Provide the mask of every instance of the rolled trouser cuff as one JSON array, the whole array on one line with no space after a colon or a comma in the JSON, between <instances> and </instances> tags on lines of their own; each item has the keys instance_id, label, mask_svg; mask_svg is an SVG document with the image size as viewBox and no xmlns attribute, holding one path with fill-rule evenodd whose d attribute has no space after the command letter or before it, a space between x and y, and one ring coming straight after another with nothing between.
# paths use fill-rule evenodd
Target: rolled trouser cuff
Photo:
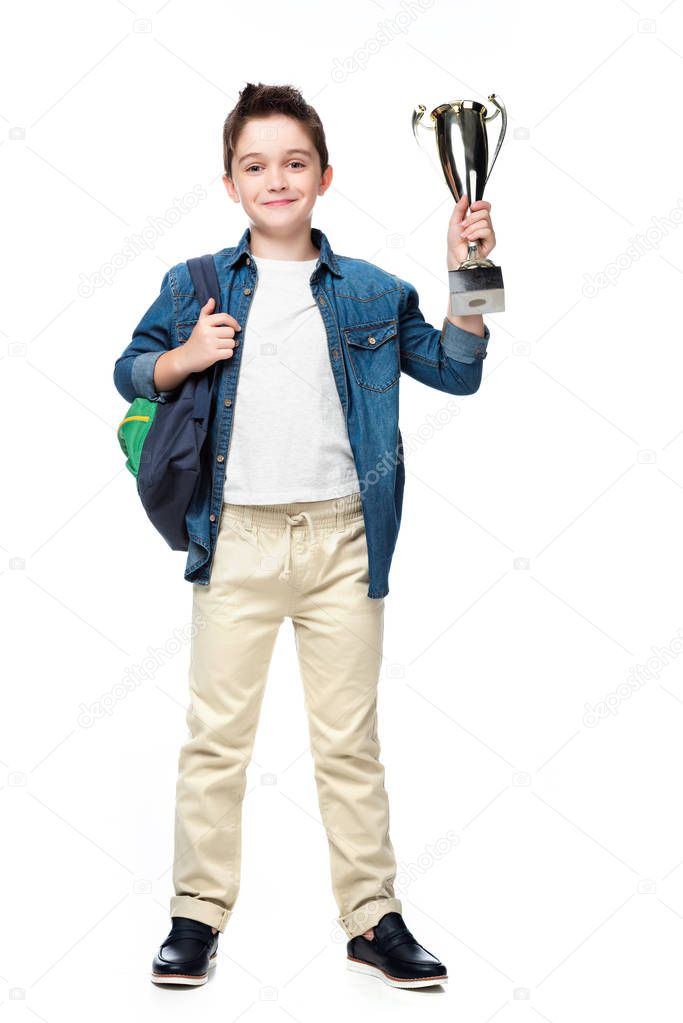
<instances>
[{"instance_id":1,"label":"rolled trouser cuff","mask_svg":"<svg viewBox=\"0 0 683 1023\"><path fill-rule=\"evenodd\" d=\"M220 907L213 903L190 896L176 896L171 897L170 904L170 917L184 917L199 921L216 928L219 932L223 932L232 911Z\"/></svg>"},{"instance_id":2,"label":"rolled trouser cuff","mask_svg":"<svg viewBox=\"0 0 683 1023\"><path fill-rule=\"evenodd\" d=\"M350 939L364 933L374 927L387 912L397 912L402 914L402 904L399 898L383 898L369 901L359 908L343 917L338 917L337 921Z\"/></svg>"}]
</instances>

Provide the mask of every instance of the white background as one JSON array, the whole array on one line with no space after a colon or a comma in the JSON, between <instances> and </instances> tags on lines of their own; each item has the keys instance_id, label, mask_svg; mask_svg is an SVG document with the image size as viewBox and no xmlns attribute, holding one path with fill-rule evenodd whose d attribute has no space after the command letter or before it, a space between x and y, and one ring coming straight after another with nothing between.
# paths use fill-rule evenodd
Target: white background
<instances>
[{"instance_id":1,"label":"white background","mask_svg":"<svg viewBox=\"0 0 683 1023\"><path fill-rule=\"evenodd\" d=\"M223 1021L414 1018L416 1010L439 1020L680 1020L683 925L681 516L683 495L680 327L681 242L680 111L683 33L682 3L433 3L423 7L368 0L339 4L77 3L9 5L1 43L0 165L3 236L0 353L4 495L0 515L4 703L0 736L3 876L0 1012L5 1020L185 1019L192 1010ZM401 410L407 474L403 522L390 578L380 699L380 732L405 920L420 941L448 965L449 987L408 993L345 971L345 937L337 926L291 625L286 619L276 645L245 801L242 887L210 984L197 990L158 989L147 978L153 955L167 933L177 755L185 734L189 645L172 639L190 621L191 586L183 580L184 553L170 551L144 516L114 433L127 405L113 387L112 367L171 264L236 243L248 224L222 185L222 123L246 81L296 85L323 117L335 180L313 213L337 253L371 260L417 285L425 318L440 328L447 304L446 229L454 200L409 128L413 106L500 95L509 110L508 133L487 187L508 308L486 319L492 334L479 393L457 399L459 414L438 425L450 397L403 376ZM81 287L153 223L149 244L87 296ZM200 186L208 197L171 223L178 199ZM87 727L80 712L109 698L111 713ZM124 699L111 694L144 663L148 672Z\"/></svg>"}]
</instances>

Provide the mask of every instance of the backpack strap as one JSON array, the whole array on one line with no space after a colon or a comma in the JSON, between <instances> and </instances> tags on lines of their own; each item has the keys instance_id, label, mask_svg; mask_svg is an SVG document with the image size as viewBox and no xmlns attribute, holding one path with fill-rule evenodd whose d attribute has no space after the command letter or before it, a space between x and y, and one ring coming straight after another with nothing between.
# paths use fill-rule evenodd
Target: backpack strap
<instances>
[{"instance_id":1,"label":"backpack strap","mask_svg":"<svg viewBox=\"0 0 683 1023\"><path fill-rule=\"evenodd\" d=\"M219 282L213 255L209 253L199 257L194 257L186 260L200 307L206 304L210 296L215 299L214 313L221 311L221 299ZM210 415L210 408L217 363L213 365L199 375L194 398L194 417L204 423L207 429Z\"/></svg>"},{"instance_id":2,"label":"backpack strap","mask_svg":"<svg viewBox=\"0 0 683 1023\"><path fill-rule=\"evenodd\" d=\"M200 306L204 306L210 296L215 299L214 313L220 312L221 300L219 283L214 259L212 254L196 257L186 260Z\"/></svg>"}]
</instances>

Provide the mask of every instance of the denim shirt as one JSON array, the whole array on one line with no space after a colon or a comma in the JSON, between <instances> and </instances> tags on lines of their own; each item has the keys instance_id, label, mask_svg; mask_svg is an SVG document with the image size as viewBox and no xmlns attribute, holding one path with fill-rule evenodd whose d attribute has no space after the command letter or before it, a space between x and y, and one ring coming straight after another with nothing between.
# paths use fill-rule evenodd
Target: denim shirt
<instances>
[{"instance_id":1,"label":"denim shirt","mask_svg":"<svg viewBox=\"0 0 683 1023\"><path fill-rule=\"evenodd\" d=\"M359 482L368 551L368 598L387 596L389 572L401 521L405 474L399 416L399 381L402 372L435 389L454 395L474 394L479 386L490 333L487 325L483 337L456 327L445 317L441 331L426 321L419 308L417 291L410 283L367 261L334 254L323 231L311 227L311 240L320 253L309 283L325 327L330 364L343 411ZM258 258L251 253L249 227L237 245L214 253L221 293L221 308L241 324L232 357L217 364L213 410L206 442L208 471L202 474L186 516L189 545L184 577L188 582L209 585L224 497L224 489L235 409L239 401L238 380L244 345L249 343L248 315L258 278ZM159 402L171 401L179 389L158 392L154 384L154 366L160 355L187 342L201 312L186 262L173 265L163 277L160 292L133 332L132 339L114 365L114 384L128 403L140 396Z\"/></svg>"}]
</instances>

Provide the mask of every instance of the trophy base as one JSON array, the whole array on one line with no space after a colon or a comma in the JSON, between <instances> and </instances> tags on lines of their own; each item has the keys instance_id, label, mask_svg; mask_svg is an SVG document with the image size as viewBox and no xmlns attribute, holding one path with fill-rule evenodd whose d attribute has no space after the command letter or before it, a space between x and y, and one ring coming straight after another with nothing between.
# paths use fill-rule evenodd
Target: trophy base
<instances>
[{"instance_id":1,"label":"trophy base","mask_svg":"<svg viewBox=\"0 0 683 1023\"><path fill-rule=\"evenodd\" d=\"M493 265L489 267L473 267L468 269L448 270L449 282L451 314L461 316L500 312L505 310L505 299L501 267Z\"/></svg>"}]
</instances>

